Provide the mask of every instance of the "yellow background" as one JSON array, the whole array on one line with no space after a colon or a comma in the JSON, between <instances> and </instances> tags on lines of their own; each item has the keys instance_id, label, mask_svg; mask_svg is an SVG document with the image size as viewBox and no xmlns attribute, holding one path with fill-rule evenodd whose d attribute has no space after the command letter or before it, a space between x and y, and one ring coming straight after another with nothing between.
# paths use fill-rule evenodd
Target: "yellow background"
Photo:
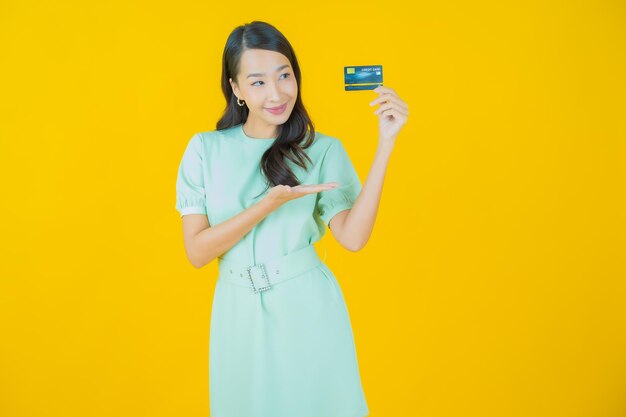
<instances>
[{"instance_id":1,"label":"yellow background","mask_svg":"<svg viewBox=\"0 0 626 417\"><path fill-rule=\"evenodd\" d=\"M366 248L356 254L342 249L328 232L318 249L338 278L349 306L365 393L372 416L477 417L614 417L626 415L626 350L625 261L626 11L623 1L599 1L335 2L126 2L12 1L0 5L0 173L2 177L0 291L0 415L4 417L83 416L208 416L208 330L217 264L194 270L184 255L180 215L174 210L176 173L185 145L195 132L213 130L225 104L219 85L222 50L233 27L257 19L275 24L293 44L303 73L302 95L318 131L341 138L364 181L375 151L378 119L368 105L376 93L343 91L344 65L384 65L384 82L409 104L411 113L390 161L375 230Z\"/></svg>"}]
</instances>

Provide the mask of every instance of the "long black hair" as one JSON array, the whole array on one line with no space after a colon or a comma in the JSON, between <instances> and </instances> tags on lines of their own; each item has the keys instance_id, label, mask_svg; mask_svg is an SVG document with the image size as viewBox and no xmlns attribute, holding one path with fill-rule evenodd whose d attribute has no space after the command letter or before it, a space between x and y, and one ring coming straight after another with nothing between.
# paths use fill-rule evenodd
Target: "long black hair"
<instances>
[{"instance_id":1,"label":"long black hair","mask_svg":"<svg viewBox=\"0 0 626 417\"><path fill-rule=\"evenodd\" d=\"M310 157L302 150L307 148L312 144L315 137L315 130L312 122L302 102L301 95L301 75L299 65L294 51L290 43L280 31L270 24L262 21L254 21L234 28L228 38L223 52L221 86L227 103L224 113L217 123L216 130L223 130L245 122L248 116L249 111L247 106L238 106L236 97L229 82L229 78L235 80L239 70L240 59L244 51L250 49L262 49L279 52L288 58L294 73L298 88L295 105L287 121L277 127L278 135L270 147L264 153L260 162L260 167L268 182L267 190L270 186L283 185L295 186L301 184L286 162L285 157L306 170L305 158L311 163Z\"/></svg>"}]
</instances>

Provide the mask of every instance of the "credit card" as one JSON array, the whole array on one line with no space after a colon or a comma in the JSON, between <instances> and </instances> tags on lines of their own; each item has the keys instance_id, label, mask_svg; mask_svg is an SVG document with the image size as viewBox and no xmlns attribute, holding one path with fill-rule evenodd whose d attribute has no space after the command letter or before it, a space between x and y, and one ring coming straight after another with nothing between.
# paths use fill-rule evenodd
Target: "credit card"
<instances>
[{"instance_id":1,"label":"credit card","mask_svg":"<svg viewBox=\"0 0 626 417\"><path fill-rule=\"evenodd\" d=\"M348 66L344 67L344 75L345 91L364 90L370 90L374 89L378 86L382 85L383 78L382 69L382 65L369 65L367 66Z\"/></svg>"}]
</instances>

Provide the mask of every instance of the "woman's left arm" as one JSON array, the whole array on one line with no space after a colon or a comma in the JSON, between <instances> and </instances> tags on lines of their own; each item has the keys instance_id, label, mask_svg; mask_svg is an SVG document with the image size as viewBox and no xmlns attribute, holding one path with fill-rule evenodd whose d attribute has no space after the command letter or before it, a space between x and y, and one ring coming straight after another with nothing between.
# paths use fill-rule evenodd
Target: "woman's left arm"
<instances>
[{"instance_id":1,"label":"woman's left arm","mask_svg":"<svg viewBox=\"0 0 626 417\"><path fill-rule=\"evenodd\" d=\"M371 102L370 106L381 103L380 107L373 113L379 116L379 138L377 150L373 162L363 186L351 209L343 211L334 216L329 226L334 236L345 247L353 251L357 251L363 248L371 236L381 197L385 174L389 160L394 148L397 135L405 124L409 115L408 106L397 94L394 90L388 87L380 86L374 90L380 96Z\"/></svg>"}]
</instances>

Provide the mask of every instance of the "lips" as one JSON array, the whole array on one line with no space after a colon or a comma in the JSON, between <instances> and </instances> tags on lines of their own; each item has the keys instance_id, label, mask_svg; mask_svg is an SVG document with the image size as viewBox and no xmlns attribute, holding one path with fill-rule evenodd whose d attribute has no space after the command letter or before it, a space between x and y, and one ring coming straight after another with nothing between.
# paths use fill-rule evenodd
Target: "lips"
<instances>
[{"instance_id":1,"label":"lips","mask_svg":"<svg viewBox=\"0 0 626 417\"><path fill-rule=\"evenodd\" d=\"M285 107L287 103L284 104L280 106L269 108L266 109L270 110L281 110Z\"/></svg>"},{"instance_id":2,"label":"lips","mask_svg":"<svg viewBox=\"0 0 626 417\"><path fill-rule=\"evenodd\" d=\"M266 110L272 114L277 115L279 115L285 112L286 111L287 103L286 103L281 106L280 106L273 108L266 108Z\"/></svg>"}]
</instances>

